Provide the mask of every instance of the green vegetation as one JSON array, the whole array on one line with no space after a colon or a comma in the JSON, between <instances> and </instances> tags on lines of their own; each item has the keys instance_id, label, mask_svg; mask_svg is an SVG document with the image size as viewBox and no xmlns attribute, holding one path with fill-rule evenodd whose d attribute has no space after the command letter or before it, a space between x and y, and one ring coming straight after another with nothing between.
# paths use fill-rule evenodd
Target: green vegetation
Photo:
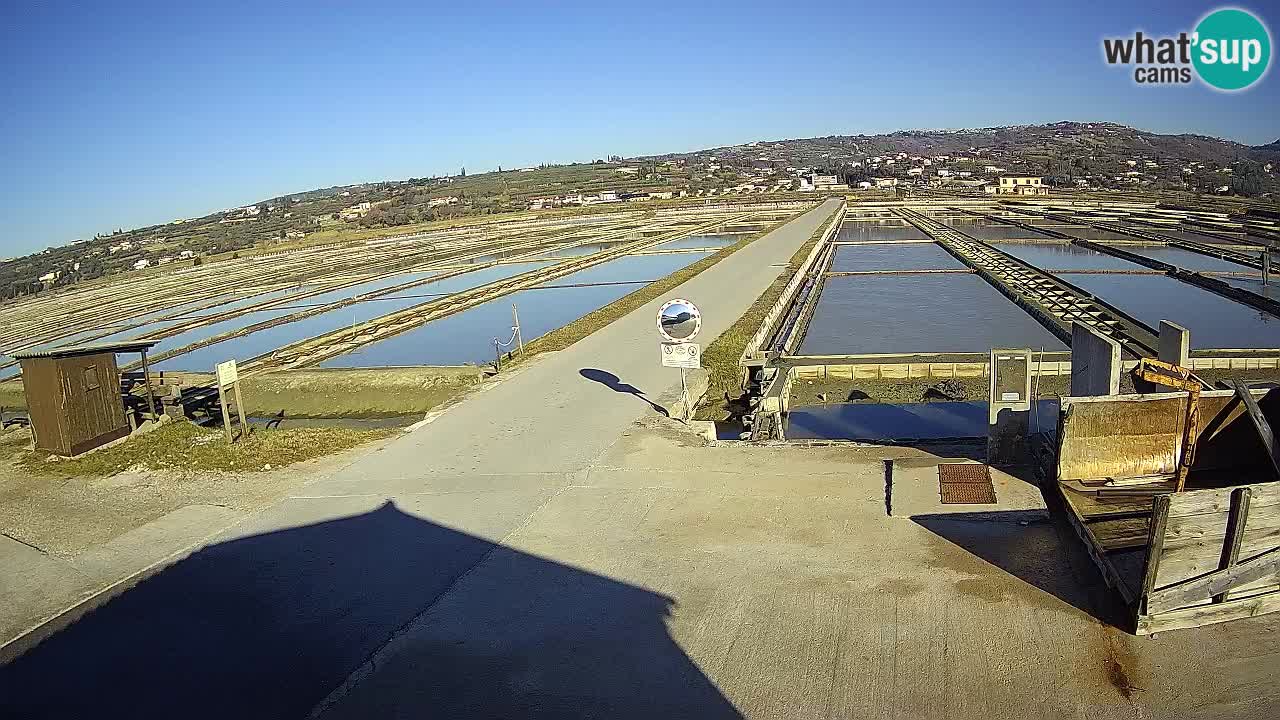
<instances>
[{"instance_id":1,"label":"green vegetation","mask_svg":"<svg viewBox=\"0 0 1280 720\"><path fill-rule=\"evenodd\" d=\"M22 455L27 449L31 441L31 436L29 430L22 429L11 429L0 432L0 466Z\"/></svg>"},{"instance_id":2,"label":"green vegetation","mask_svg":"<svg viewBox=\"0 0 1280 720\"><path fill-rule=\"evenodd\" d=\"M765 316L777 301L785 288L808 254L835 220L833 215L816 230L808 241L797 250L788 263L787 268L756 300L746 313L703 351L702 363L709 373L709 385L703 403L698 409L695 418L702 420L721 420L727 413L724 402L725 395L736 399L741 393L741 369L739 363L746 346L763 322Z\"/></svg>"},{"instance_id":3,"label":"green vegetation","mask_svg":"<svg viewBox=\"0 0 1280 720\"><path fill-rule=\"evenodd\" d=\"M662 279L649 284L625 296L525 345L523 358L528 358L540 353L561 350L604 327L619 318L658 298L778 227L786 223L789 219L774 224L757 233L748 236Z\"/></svg>"},{"instance_id":4,"label":"green vegetation","mask_svg":"<svg viewBox=\"0 0 1280 720\"><path fill-rule=\"evenodd\" d=\"M227 446L221 430L202 428L186 421L166 425L147 434L134 437L124 443L73 459L56 459L41 451L27 453L24 442L15 453L9 442L3 445L24 469L45 474L80 477L109 476L131 468L187 472L232 471L248 472L273 469L347 450L362 444L390 436L394 430L357 430L342 428L294 428L275 430L256 430L246 439ZM25 433L16 433L26 439Z\"/></svg>"}]
</instances>

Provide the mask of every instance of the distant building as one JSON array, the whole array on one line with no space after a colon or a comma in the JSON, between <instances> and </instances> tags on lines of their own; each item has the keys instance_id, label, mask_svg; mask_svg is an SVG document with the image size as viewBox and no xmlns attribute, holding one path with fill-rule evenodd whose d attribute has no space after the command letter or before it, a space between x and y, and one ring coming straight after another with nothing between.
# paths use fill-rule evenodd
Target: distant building
<instances>
[{"instance_id":1,"label":"distant building","mask_svg":"<svg viewBox=\"0 0 1280 720\"><path fill-rule=\"evenodd\" d=\"M145 269L151 265L150 261L146 259L141 259L133 264L133 269L138 270Z\"/></svg>"},{"instance_id":2,"label":"distant building","mask_svg":"<svg viewBox=\"0 0 1280 720\"><path fill-rule=\"evenodd\" d=\"M1043 178L1038 176L1025 176L1003 175L999 179L996 194L1023 195L1048 195L1048 188L1043 185Z\"/></svg>"},{"instance_id":3,"label":"distant building","mask_svg":"<svg viewBox=\"0 0 1280 720\"><path fill-rule=\"evenodd\" d=\"M875 183L875 187L880 188L887 188L896 187L899 183L898 178L873 178L873 182Z\"/></svg>"},{"instance_id":4,"label":"distant building","mask_svg":"<svg viewBox=\"0 0 1280 720\"><path fill-rule=\"evenodd\" d=\"M364 201L346 208L340 212L339 217L343 220L348 220L357 219L367 214L371 208L371 202Z\"/></svg>"}]
</instances>

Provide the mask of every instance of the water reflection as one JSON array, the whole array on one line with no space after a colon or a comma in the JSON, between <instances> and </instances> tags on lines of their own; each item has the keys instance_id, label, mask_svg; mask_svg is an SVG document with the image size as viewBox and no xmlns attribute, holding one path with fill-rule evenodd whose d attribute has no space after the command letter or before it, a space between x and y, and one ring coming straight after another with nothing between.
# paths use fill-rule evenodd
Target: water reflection
<instances>
[{"instance_id":1,"label":"water reflection","mask_svg":"<svg viewBox=\"0 0 1280 720\"><path fill-rule=\"evenodd\" d=\"M977 276L966 274L940 274L936 275L882 275L834 277L826 281L815 314L799 350L801 355L928 352L987 352L993 347L1026 347L1058 351L1066 347L1035 320Z\"/></svg>"}]
</instances>

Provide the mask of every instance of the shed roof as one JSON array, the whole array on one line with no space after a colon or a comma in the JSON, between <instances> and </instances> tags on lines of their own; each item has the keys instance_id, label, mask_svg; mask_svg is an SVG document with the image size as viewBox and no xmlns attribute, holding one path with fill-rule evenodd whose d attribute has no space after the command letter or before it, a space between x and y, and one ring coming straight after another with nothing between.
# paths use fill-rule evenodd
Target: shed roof
<instances>
[{"instance_id":1,"label":"shed roof","mask_svg":"<svg viewBox=\"0 0 1280 720\"><path fill-rule=\"evenodd\" d=\"M111 352L112 353L139 352L149 350L157 344L160 340L151 340L139 339L109 343L95 343L18 351L11 353L11 357L18 360L40 358L59 358Z\"/></svg>"}]
</instances>

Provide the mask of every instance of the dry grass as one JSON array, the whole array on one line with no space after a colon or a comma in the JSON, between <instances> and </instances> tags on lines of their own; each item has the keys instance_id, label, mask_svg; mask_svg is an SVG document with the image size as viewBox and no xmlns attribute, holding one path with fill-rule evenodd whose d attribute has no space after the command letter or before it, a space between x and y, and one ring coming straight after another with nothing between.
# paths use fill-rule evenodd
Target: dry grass
<instances>
[{"instance_id":1,"label":"dry grass","mask_svg":"<svg viewBox=\"0 0 1280 720\"><path fill-rule=\"evenodd\" d=\"M228 446L221 431L202 428L191 423L181 422L163 426L150 433L133 438L125 443L73 459L53 459L44 451L27 452L24 444L16 456L17 462L27 470L40 473L81 477L109 476L131 468L188 472L228 471L258 471L277 468L347 450L362 444L390 436L395 430L356 430L344 428L294 428L275 430L256 430L247 438Z\"/></svg>"},{"instance_id":2,"label":"dry grass","mask_svg":"<svg viewBox=\"0 0 1280 720\"><path fill-rule=\"evenodd\" d=\"M0 430L0 466L22 455L30 444L31 438L30 432L25 429Z\"/></svg>"}]
</instances>

